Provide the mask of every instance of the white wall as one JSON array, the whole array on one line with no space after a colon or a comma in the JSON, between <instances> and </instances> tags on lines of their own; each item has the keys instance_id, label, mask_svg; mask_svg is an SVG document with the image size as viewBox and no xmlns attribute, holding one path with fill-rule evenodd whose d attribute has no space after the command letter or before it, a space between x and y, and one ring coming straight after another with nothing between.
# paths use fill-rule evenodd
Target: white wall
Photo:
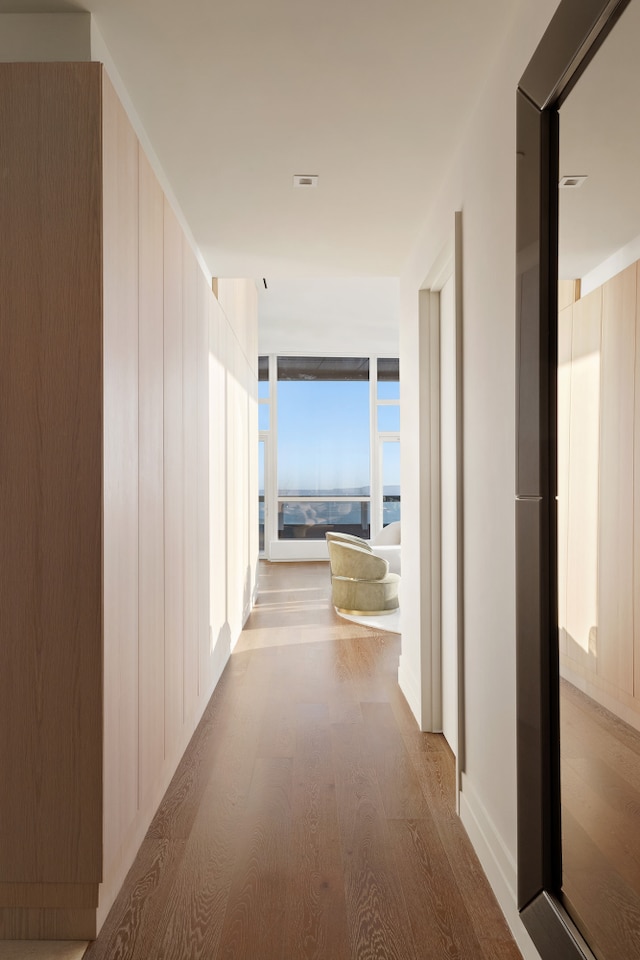
<instances>
[{"instance_id":1,"label":"white wall","mask_svg":"<svg viewBox=\"0 0 640 960\"><path fill-rule=\"evenodd\" d=\"M209 421L210 589L211 642L216 649L219 661L223 666L239 636L252 605L257 581L258 531L257 422L257 300L255 284L247 280L218 280L218 301L213 300L210 318L209 365Z\"/></svg>"},{"instance_id":2,"label":"white wall","mask_svg":"<svg viewBox=\"0 0 640 960\"><path fill-rule=\"evenodd\" d=\"M413 562L422 565L413 575L412 590L403 589L403 675L411 680L413 696L420 686L416 676L421 669L420 592L426 570L417 539L421 516L420 485L415 456L421 428L419 352L418 292L443 246L450 240L455 209L462 210L463 329L464 541L465 703L465 764L461 810L466 827L526 958L537 956L516 911L516 752L515 595L515 169L516 165L515 92L520 78L556 8L557 0L521 3L460 147L450 166L449 173L401 279L401 363L403 371L403 575ZM415 715L429 715L428 705L421 702Z\"/></svg>"},{"instance_id":3,"label":"white wall","mask_svg":"<svg viewBox=\"0 0 640 960\"><path fill-rule=\"evenodd\" d=\"M454 294L454 279L451 275L440 292L440 347L441 393L440 418L441 508L441 625L442 647L442 731L454 754L458 756L458 620L457 545L458 529L457 506L457 452L456 445L457 405L456 378L456 318Z\"/></svg>"}]
</instances>

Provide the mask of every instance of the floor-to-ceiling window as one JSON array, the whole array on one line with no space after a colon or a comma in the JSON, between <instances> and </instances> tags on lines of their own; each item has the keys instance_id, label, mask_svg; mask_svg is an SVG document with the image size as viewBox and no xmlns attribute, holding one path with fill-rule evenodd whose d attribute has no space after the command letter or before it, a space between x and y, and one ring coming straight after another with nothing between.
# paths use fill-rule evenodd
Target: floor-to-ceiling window
<instances>
[{"instance_id":1,"label":"floor-to-ceiling window","mask_svg":"<svg viewBox=\"0 0 640 960\"><path fill-rule=\"evenodd\" d=\"M259 542L259 556L265 556L267 503L265 495L266 477L268 473L267 464L269 458L268 454L271 420L270 362L268 356L260 356L258 364L258 428L259 432L258 449L258 502Z\"/></svg>"},{"instance_id":2,"label":"floor-to-ceiling window","mask_svg":"<svg viewBox=\"0 0 640 960\"><path fill-rule=\"evenodd\" d=\"M399 368L397 358L298 356L260 357L260 439L263 443L264 486L260 493L264 555L279 559L323 556L326 531L339 530L367 539L388 523L399 518L400 491L399 424Z\"/></svg>"},{"instance_id":3,"label":"floor-to-ceiling window","mask_svg":"<svg viewBox=\"0 0 640 960\"><path fill-rule=\"evenodd\" d=\"M277 363L278 417L277 462L278 496L278 539L310 538L323 540L327 530L340 530L368 539L370 532L370 511L369 358L278 357Z\"/></svg>"},{"instance_id":4,"label":"floor-to-ceiling window","mask_svg":"<svg viewBox=\"0 0 640 960\"><path fill-rule=\"evenodd\" d=\"M378 358L376 365L376 431L380 461L380 471L379 475L380 491L376 501L381 509L381 525L385 526L400 519L400 396L399 363L398 358Z\"/></svg>"}]
</instances>

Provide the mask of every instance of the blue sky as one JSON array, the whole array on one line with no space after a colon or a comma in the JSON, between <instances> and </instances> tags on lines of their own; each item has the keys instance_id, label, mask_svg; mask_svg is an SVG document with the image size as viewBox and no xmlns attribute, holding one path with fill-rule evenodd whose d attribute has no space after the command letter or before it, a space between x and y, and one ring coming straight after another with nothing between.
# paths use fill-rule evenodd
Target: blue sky
<instances>
[{"instance_id":1,"label":"blue sky","mask_svg":"<svg viewBox=\"0 0 640 960\"><path fill-rule=\"evenodd\" d=\"M316 490L320 493L330 489L369 488L369 383L365 381L281 381L278 386L278 483L280 490Z\"/></svg>"},{"instance_id":2,"label":"blue sky","mask_svg":"<svg viewBox=\"0 0 640 960\"><path fill-rule=\"evenodd\" d=\"M335 489L349 490L367 488L369 481L369 383L365 381L280 381L278 385L279 407L278 444L279 490L313 490L322 493ZM383 483L385 487L400 487L400 443L385 443L383 453ZM381 406L379 410L379 428L395 430L399 428L399 408ZM399 395L398 383L378 383L379 399L396 399ZM261 429L269 429L269 406L260 406ZM264 464L261 449L260 468L260 489L263 490ZM261 383L260 396L269 397L268 383Z\"/></svg>"}]
</instances>

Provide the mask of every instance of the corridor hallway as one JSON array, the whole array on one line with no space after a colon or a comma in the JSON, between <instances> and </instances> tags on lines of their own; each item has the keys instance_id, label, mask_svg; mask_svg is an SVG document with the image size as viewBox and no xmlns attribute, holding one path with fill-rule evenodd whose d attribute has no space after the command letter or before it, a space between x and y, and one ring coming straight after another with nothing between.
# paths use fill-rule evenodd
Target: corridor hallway
<instances>
[{"instance_id":1,"label":"corridor hallway","mask_svg":"<svg viewBox=\"0 0 640 960\"><path fill-rule=\"evenodd\" d=\"M86 960L450 960L517 960L521 957L454 809L454 759L441 735L420 734L396 682L400 637L345 622L332 609L327 563L260 563L259 599L155 818L125 884L98 938L85 955Z\"/></svg>"}]
</instances>

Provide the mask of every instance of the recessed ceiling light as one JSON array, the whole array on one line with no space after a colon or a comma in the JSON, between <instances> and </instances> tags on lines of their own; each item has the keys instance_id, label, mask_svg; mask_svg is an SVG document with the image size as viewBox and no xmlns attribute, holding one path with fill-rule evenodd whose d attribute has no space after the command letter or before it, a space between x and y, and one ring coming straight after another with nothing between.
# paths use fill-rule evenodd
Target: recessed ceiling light
<instances>
[{"instance_id":1,"label":"recessed ceiling light","mask_svg":"<svg viewBox=\"0 0 640 960\"><path fill-rule=\"evenodd\" d=\"M564 188L579 188L586 180L588 175L571 175L567 176L563 176L559 182L559 187Z\"/></svg>"},{"instance_id":2,"label":"recessed ceiling light","mask_svg":"<svg viewBox=\"0 0 640 960\"><path fill-rule=\"evenodd\" d=\"M293 182L294 187L305 188L314 188L318 186L318 175L294 175Z\"/></svg>"}]
</instances>

